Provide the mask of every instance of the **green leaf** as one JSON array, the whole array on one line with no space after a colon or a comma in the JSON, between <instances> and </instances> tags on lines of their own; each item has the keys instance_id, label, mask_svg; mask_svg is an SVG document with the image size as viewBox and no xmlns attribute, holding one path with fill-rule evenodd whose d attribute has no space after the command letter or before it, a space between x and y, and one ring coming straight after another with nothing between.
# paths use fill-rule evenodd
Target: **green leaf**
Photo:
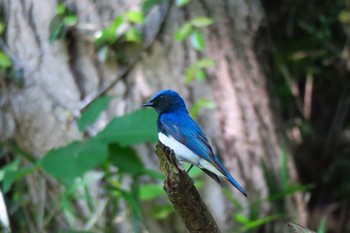
<instances>
[{"instance_id":1,"label":"green leaf","mask_svg":"<svg viewBox=\"0 0 350 233\"><path fill-rule=\"evenodd\" d=\"M195 77L199 80L203 80L205 76L204 68L208 68L214 65L214 60L208 58L204 58L197 61L197 62L193 64L187 69L185 77L185 82L186 84L190 84L193 80L194 76Z\"/></svg>"},{"instance_id":2,"label":"green leaf","mask_svg":"<svg viewBox=\"0 0 350 233\"><path fill-rule=\"evenodd\" d=\"M56 13L59 15L63 15L65 14L67 9L64 3L59 3L56 7Z\"/></svg>"},{"instance_id":3,"label":"green leaf","mask_svg":"<svg viewBox=\"0 0 350 233\"><path fill-rule=\"evenodd\" d=\"M106 109L113 98L112 96L101 96L92 102L84 111L81 116L77 121L77 124L80 131L83 132L92 124L96 121L102 112Z\"/></svg>"},{"instance_id":4,"label":"green leaf","mask_svg":"<svg viewBox=\"0 0 350 233\"><path fill-rule=\"evenodd\" d=\"M29 167L25 167L18 170L12 171L12 170L5 173L5 175L3 181L3 189L4 193L8 192L15 181L22 179L26 176L32 173L36 170L36 166L27 166Z\"/></svg>"},{"instance_id":5,"label":"green leaf","mask_svg":"<svg viewBox=\"0 0 350 233\"><path fill-rule=\"evenodd\" d=\"M96 140L101 140L106 143L111 143L116 142L123 146L134 145L143 142L157 142L157 133L156 124L157 116L156 112L152 109L143 109L134 112L128 115L123 116L114 118L101 132L96 135Z\"/></svg>"},{"instance_id":6,"label":"green leaf","mask_svg":"<svg viewBox=\"0 0 350 233\"><path fill-rule=\"evenodd\" d=\"M187 70L186 72L185 79L185 84L187 85L191 83L193 81L196 69L196 66L195 65L191 65Z\"/></svg>"},{"instance_id":7,"label":"green leaf","mask_svg":"<svg viewBox=\"0 0 350 233\"><path fill-rule=\"evenodd\" d=\"M4 23L0 22L0 34L2 34L4 32L5 28L6 27Z\"/></svg>"},{"instance_id":8,"label":"green leaf","mask_svg":"<svg viewBox=\"0 0 350 233\"><path fill-rule=\"evenodd\" d=\"M126 41L132 42L139 43L142 41L142 37L140 31L137 29L133 27L129 28L125 33L125 37Z\"/></svg>"},{"instance_id":9,"label":"green leaf","mask_svg":"<svg viewBox=\"0 0 350 233\"><path fill-rule=\"evenodd\" d=\"M161 2L161 0L145 0L143 1L142 2L142 10L144 14L148 13L150 9L153 9L151 8Z\"/></svg>"},{"instance_id":10,"label":"green leaf","mask_svg":"<svg viewBox=\"0 0 350 233\"><path fill-rule=\"evenodd\" d=\"M12 61L11 60L8 56L9 55L7 55L1 51L0 52L0 67L5 68L7 68L11 66L12 65Z\"/></svg>"},{"instance_id":11,"label":"green leaf","mask_svg":"<svg viewBox=\"0 0 350 233\"><path fill-rule=\"evenodd\" d=\"M192 47L199 51L203 51L204 47L204 39L201 32L197 30L193 30L190 36L190 38Z\"/></svg>"},{"instance_id":12,"label":"green leaf","mask_svg":"<svg viewBox=\"0 0 350 233\"><path fill-rule=\"evenodd\" d=\"M184 6L190 2L190 0L176 0L176 6L180 7Z\"/></svg>"},{"instance_id":13,"label":"green leaf","mask_svg":"<svg viewBox=\"0 0 350 233\"><path fill-rule=\"evenodd\" d=\"M199 110L203 108L212 109L216 107L215 103L211 100L203 98L195 102L190 110L190 112L193 118L197 118L198 116Z\"/></svg>"},{"instance_id":14,"label":"green leaf","mask_svg":"<svg viewBox=\"0 0 350 233\"><path fill-rule=\"evenodd\" d=\"M56 15L51 21L49 27L49 42L51 43L59 39L63 36L65 31L64 28L64 16L60 15Z\"/></svg>"},{"instance_id":15,"label":"green leaf","mask_svg":"<svg viewBox=\"0 0 350 233\"><path fill-rule=\"evenodd\" d=\"M78 20L77 16L72 14L73 15L69 15L65 16L63 21L65 26L67 27L71 27L77 24Z\"/></svg>"},{"instance_id":16,"label":"green leaf","mask_svg":"<svg viewBox=\"0 0 350 233\"><path fill-rule=\"evenodd\" d=\"M109 145L110 159L112 164L119 168L120 171L124 173L130 173L136 175L141 174L144 168L143 164L137 155L136 151L133 148L129 147L123 147L116 143L114 143Z\"/></svg>"},{"instance_id":17,"label":"green leaf","mask_svg":"<svg viewBox=\"0 0 350 233\"><path fill-rule=\"evenodd\" d=\"M205 58L198 60L195 64L196 67L201 68L207 68L212 67L215 63L213 59L208 58Z\"/></svg>"},{"instance_id":18,"label":"green leaf","mask_svg":"<svg viewBox=\"0 0 350 233\"><path fill-rule=\"evenodd\" d=\"M277 214L275 215L268 216L264 218L263 218L253 221L251 221L239 229L240 232L246 232L252 229L254 229L260 227L260 226L268 223L274 221L281 219L283 216L284 215Z\"/></svg>"},{"instance_id":19,"label":"green leaf","mask_svg":"<svg viewBox=\"0 0 350 233\"><path fill-rule=\"evenodd\" d=\"M109 27L109 28L113 34L114 36L116 32L116 30L124 23L124 19L125 20L123 15L119 16L117 16L113 21L113 22Z\"/></svg>"},{"instance_id":20,"label":"green leaf","mask_svg":"<svg viewBox=\"0 0 350 233\"><path fill-rule=\"evenodd\" d=\"M117 17L116 17L111 25L102 30L95 33L95 43L99 46L105 45L106 43L111 44L113 44L116 40L118 38L117 31L120 26L124 23L124 16L119 16Z\"/></svg>"},{"instance_id":21,"label":"green leaf","mask_svg":"<svg viewBox=\"0 0 350 233\"><path fill-rule=\"evenodd\" d=\"M249 219L245 216L241 214L235 214L234 217L235 221L236 221L243 224L248 224L250 221L250 219Z\"/></svg>"},{"instance_id":22,"label":"green leaf","mask_svg":"<svg viewBox=\"0 0 350 233\"><path fill-rule=\"evenodd\" d=\"M166 219L170 214L174 212L174 207L170 204L165 204L167 205L163 205L157 206L152 209L151 210L151 216L156 219Z\"/></svg>"},{"instance_id":23,"label":"green leaf","mask_svg":"<svg viewBox=\"0 0 350 233\"><path fill-rule=\"evenodd\" d=\"M39 163L47 173L63 182L70 182L77 177L82 176L86 172L92 169L106 161L108 157L108 151L106 145L103 144L95 140L91 140L87 142L78 142L76 141L71 143L66 146L51 150L43 157Z\"/></svg>"},{"instance_id":24,"label":"green leaf","mask_svg":"<svg viewBox=\"0 0 350 233\"><path fill-rule=\"evenodd\" d=\"M154 199L158 197L166 195L165 194L165 193L162 186L158 184L141 184L140 187L140 198L142 201L146 201Z\"/></svg>"},{"instance_id":25,"label":"green leaf","mask_svg":"<svg viewBox=\"0 0 350 233\"><path fill-rule=\"evenodd\" d=\"M152 170L148 169L144 169L143 171L143 175L144 174L148 176L156 179L161 180L163 181L165 178L165 177L162 173Z\"/></svg>"},{"instance_id":26,"label":"green leaf","mask_svg":"<svg viewBox=\"0 0 350 233\"><path fill-rule=\"evenodd\" d=\"M319 222L319 226L317 230L317 233L326 233L327 229L326 227L327 223L327 220L325 216L324 215L321 219L320 224Z\"/></svg>"},{"instance_id":27,"label":"green leaf","mask_svg":"<svg viewBox=\"0 0 350 233\"><path fill-rule=\"evenodd\" d=\"M205 27L210 25L214 22L213 21L211 18L205 17L197 17L199 18L195 18L191 20L191 24L196 27Z\"/></svg>"},{"instance_id":28,"label":"green leaf","mask_svg":"<svg viewBox=\"0 0 350 233\"><path fill-rule=\"evenodd\" d=\"M138 23L140 24L144 22L144 17L142 12L140 11L129 11L125 14L127 14L127 19L128 17L129 22L134 23Z\"/></svg>"},{"instance_id":29,"label":"green leaf","mask_svg":"<svg viewBox=\"0 0 350 233\"><path fill-rule=\"evenodd\" d=\"M70 225L73 225L75 220L75 214L74 210L70 196L63 194L60 199L60 206L62 209L64 214L68 221Z\"/></svg>"},{"instance_id":30,"label":"green leaf","mask_svg":"<svg viewBox=\"0 0 350 233\"><path fill-rule=\"evenodd\" d=\"M205 73L203 69L196 69L195 76L198 81L203 81L205 78Z\"/></svg>"},{"instance_id":31,"label":"green leaf","mask_svg":"<svg viewBox=\"0 0 350 233\"><path fill-rule=\"evenodd\" d=\"M183 25L176 31L175 36L175 40L179 42L183 41L191 32L192 30L192 25L190 23L186 23Z\"/></svg>"}]
</instances>

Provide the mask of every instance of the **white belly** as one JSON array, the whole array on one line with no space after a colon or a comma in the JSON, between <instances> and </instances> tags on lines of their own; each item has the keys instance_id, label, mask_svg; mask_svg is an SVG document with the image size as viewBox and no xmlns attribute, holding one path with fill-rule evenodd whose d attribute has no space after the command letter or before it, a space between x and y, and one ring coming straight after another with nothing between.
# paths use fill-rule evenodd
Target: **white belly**
<instances>
[{"instance_id":1,"label":"white belly","mask_svg":"<svg viewBox=\"0 0 350 233\"><path fill-rule=\"evenodd\" d=\"M187 162L193 165L195 165L201 168L204 168L210 171L219 176L224 177L225 177L218 169L209 162L194 153L188 148L181 143L177 141L174 137L170 136L166 136L166 135L162 133L158 133L158 137L161 142L161 143L170 148L175 152L176 158L177 158L179 162Z\"/></svg>"},{"instance_id":2,"label":"white belly","mask_svg":"<svg viewBox=\"0 0 350 233\"><path fill-rule=\"evenodd\" d=\"M162 144L174 150L176 156L179 161L182 162L182 161L190 163L194 165L198 165L199 163L200 157L195 154L189 149L181 143L177 141L174 137L170 136L166 136L166 135L162 133L158 133L158 137Z\"/></svg>"}]
</instances>

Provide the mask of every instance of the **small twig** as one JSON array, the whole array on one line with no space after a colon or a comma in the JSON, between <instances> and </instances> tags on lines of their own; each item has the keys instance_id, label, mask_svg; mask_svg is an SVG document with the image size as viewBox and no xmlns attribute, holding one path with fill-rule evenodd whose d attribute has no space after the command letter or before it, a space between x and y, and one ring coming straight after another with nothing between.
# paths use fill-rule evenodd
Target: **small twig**
<instances>
[{"instance_id":1,"label":"small twig","mask_svg":"<svg viewBox=\"0 0 350 233\"><path fill-rule=\"evenodd\" d=\"M190 233L219 233L220 231L213 217L209 211L206 205L203 201L194 185L193 181L184 170L179 168L179 164L173 151L159 142L156 147L156 154L160 162L160 168L166 177L164 184L164 189L177 212Z\"/></svg>"},{"instance_id":2,"label":"small twig","mask_svg":"<svg viewBox=\"0 0 350 233\"><path fill-rule=\"evenodd\" d=\"M313 83L313 76L312 71L309 70L307 73L306 83L305 86L304 103L304 118L308 120L309 120L311 116L312 102Z\"/></svg>"}]
</instances>

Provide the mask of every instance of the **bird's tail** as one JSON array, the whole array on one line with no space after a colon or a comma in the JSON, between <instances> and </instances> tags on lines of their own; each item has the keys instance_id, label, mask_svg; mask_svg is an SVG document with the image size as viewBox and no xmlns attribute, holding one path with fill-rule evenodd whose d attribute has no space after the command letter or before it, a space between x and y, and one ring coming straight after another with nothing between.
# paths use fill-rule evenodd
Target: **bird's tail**
<instances>
[{"instance_id":1,"label":"bird's tail","mask_svg":"<svg viewBox=\"0 0 350 233\"><path fill-rule=\"evenodd\" d=\"M226 175L225 178L236 188L246 197L247 197L247 193L245 191L237 181L227 172L226 171Z\"/></svg>"}]
</instances>

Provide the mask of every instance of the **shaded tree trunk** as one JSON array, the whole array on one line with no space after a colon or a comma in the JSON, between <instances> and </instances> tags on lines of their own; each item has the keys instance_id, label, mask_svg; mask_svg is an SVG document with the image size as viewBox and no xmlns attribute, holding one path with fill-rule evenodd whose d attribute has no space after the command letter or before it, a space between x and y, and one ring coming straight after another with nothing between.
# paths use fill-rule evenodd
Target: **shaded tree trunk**
<instances>
[{"instance_id":1,"label":"shaded tree trunk","mask_svg":"<svg viewBox=\"0 0 350 233\"><path fill-rule=\"evenodd\" d=\"M184 8L171 7L159 35L147 51L141 51L144 55L135 65L128 75L117 80L110 92L117 97L106 114L102 116L96 130L100 129L113 116L123 114L139 107L141 102L159 89L173 89L179 91L189 105L202 97L215 101L216 106L215 110L200 111L200 123L206 133L214 143L226 166L248 192L248 201L234 190L232 191L248 212L248 203L269 196L268 184L262 164L273 171L274 179L279 180L282 149L281 140L267 88L267 80L253 46L261 40L256 36L265 16L259 2L235 1L207 1L193 1ZM7 131L1 134L3 141L12 137L21 148L38 157L50 149L82 137L72 119L85 97L94 95L105 85L113 81L123 73L128 65L99 61L91 38L94 32L110 24L117 15L138 5L138 1L67 1L77 13L79 20L78 26L63 40L49 44L49 24L55 14L56 0L34 1L5 0L5 13L8 24L6 42L18 65L24 72L24 89L7 83L2 97L6 99L6 111L0 113ZM186 41L182 43L174 41L173 36L177 29L188 20L198 16L212 17L215 23L205 31L205 53L201 54L191 49L190 42ZM233 224L231 215L237 211L223 193L220 186L208 180L203 195L221 229L229 229ZM196 82L185 86L184 74L190 65L202 57L209 57L215 59L215 66L208 71L208 78L203 82ZM28 177L28 184L32 190L33 205L43 205L37 198L42 190L39 180L47 183L47 178L37 177ZM299 195L293 195L288 199L287 208L290 215L299 216L304 212L304 205ZM173 223L163 223L162 227L150 219L146 219L150 232L179 232L172 229ZM147 165L157 169L157 162L152 149L141 145L141 151L148 151L143 157ZM276 205L266 202L260 211L261 218L276 211ZM46 226L37 223L32 232L45 232ZM160 25L161 16L147 20L159 20L148 24ZM296 171L290 158L289 167L292 174ZM50 212L51 206L32 209L44 209ZM275 232L281 229L281 225L276 224ZM67 224L62 216L61 226ZM53 195L52 206L57 197ZM125 233L129 231L127 227L123 227Z\"/></svg>"}]
</instances>

